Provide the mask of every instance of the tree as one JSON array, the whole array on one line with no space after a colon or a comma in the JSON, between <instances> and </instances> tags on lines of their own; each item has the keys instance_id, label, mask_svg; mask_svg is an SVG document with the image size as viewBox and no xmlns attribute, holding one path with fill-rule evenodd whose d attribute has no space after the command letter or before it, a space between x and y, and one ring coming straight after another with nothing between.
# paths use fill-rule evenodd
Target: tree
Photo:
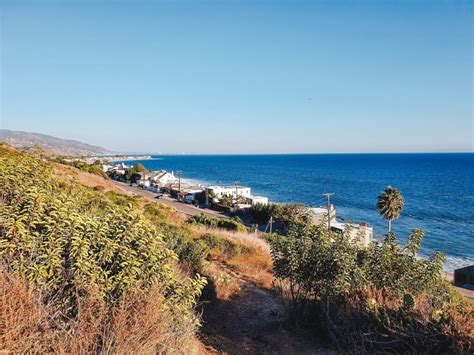
<instances>
[{"instance_id":1,"label":"tree","mask_svg":"<svg viewBox=\"0 0 474 355\"><path fill-rule=\"evenodd\" d=\"M146 171L145 166L144 168L143 164L139 163L136 163L134 167L134 170L137 172L142 172Z\"/></svg>"},{"instance_id":2,"label":"tree","mask_svg":"<svg viewBox=\"0 0 474 355\"><path fill-rule=\"evenodd\" d=\"M145 167L140 163L136 163L132 168L128 169L125 176L128 181L131 181L132 177L136 174L147 171L146 170ZM135 182L134 180L133 182Z\"/></svg>"},{"instance_id":3,"label":"tree","mask_svg":"<svg viewBox=\"0 0 474 355\"><path fill-rule=\"evenodd\" d=\"M391 233L392 227L392 220L399 218L404 205L404 199L399 190L393 187L389 186L378 196L377 207L379 212L388 222L388 233Z\"/></svg>"}]
</instances>

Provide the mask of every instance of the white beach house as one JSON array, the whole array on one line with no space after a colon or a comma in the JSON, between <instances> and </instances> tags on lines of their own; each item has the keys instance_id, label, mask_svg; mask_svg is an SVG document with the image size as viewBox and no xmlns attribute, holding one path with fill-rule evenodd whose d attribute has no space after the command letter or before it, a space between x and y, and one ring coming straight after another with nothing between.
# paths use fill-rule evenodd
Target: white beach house
<instances>
[{"instance_id":1,"label":"white beach house","mask_svg":"<svg viewBox=\"0 0 474 355\"><path fill-rule=\"evenodd\" d=\"M251 197L251 188L249 187L237 186L208 186L207 190L210 196L214 194L217 199L220 199L224 196L229 196L235 198L239 196L241 196L247 198Z\"/></svg>"},{"instance_id":2,"label":"white beach house","mask_svg":"<svg viewBox=\"0 0 474 355\"><path fill-rule=\"evenodd\" d=\"M258 204L267 205L269 202L268 198L263 196L250 196L246 198L248 204L251 205L256 205Z\"/></svg>"},{"instance_id":3,"label":"white beach house","mask_svg":"<svg viewBox=\"0 0 474 355\"><path fill-rule=\"evenodd\" d=\"M350 238L354 240L358 240L362 246L368 246L373 240L373 228L368 226L365 222L357 223L349 223L341 222L337 221L336 216L336 210L332 204L330 207L330 218L331 230L335 232L343 233L347 233ZM324 220L327 224L328 209L321 207L316 208L309 208L313 216L313 222L316 224L321 224Z\"/></svg>"},{"instance_id":4,"label":"white beach house","mask_svg":"<svg viewBox=\"0 0 474 355\"><path fill-rule=\"evenodd\" d=\"M175 183L179 180L175 177L173 172L168 172L164 170L157 172L156 175L150 176L150 180L156 184L162 186Z\"/></svg>"}]
</instances>

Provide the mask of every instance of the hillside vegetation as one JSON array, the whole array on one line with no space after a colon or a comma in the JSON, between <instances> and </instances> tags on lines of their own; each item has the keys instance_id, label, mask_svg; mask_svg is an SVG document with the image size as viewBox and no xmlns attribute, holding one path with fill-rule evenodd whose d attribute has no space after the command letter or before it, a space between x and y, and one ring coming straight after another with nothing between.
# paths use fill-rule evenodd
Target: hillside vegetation
<instances>
[{"instance_id":1,"label":"hillside vegetation","mask_svg":"<svg viewBox=\"0 0 474 355\"><path fill-rule=\"evenodd\" d=\"M50 165L27 155L2 149L0 160L0 243L2 295L0 329L0 345L3 350L26 352L55 352L60 343L63 351L74 352L79 349L84 352L117 352L133 345L138 349L171 352L189 345L199 322L192 309L205 283L200 275L186 276L177 265L178 256L167 245L159 230L130 204L124 207L111 203L106 196L75 182L68 183L55 179Z\"/></svg>"},{"instance_id":2,"label":"hillside vegetation","mask_svg":"<svg viewBox=\"0 0 474 355\"><path fill-rule=\"evenodd\" d=\"M0 351L24 353L176 353L229 352L315 353L314 343L343 352L371 353L375 352L394 353L473 353L474 309L440 275L444 257L438 253L426 260L416 258L424 233L415 229L406 246L400 247L391 232L381 244L362 248L346 236L329 232L324 225L313 226L301 206L255 208L253 214L265 217L277 213L285 219L284 235L248 233L238 220L211 218L203 216L187 217L141 196L120 193L120 188L110 182L71 167L37 159L3 145L0 152Z\"/></svg>"},{"instance_id":3,"label":"hillside vegetation","mask_svg":"<svg viewBox=\"0 0 474 355\"><path fill-rule=\"evenodd\" d=\"M316 334L325 338L341 350L362 353L382 352L397 353L468 353L473 350L474 330L474 315L472 305L465 301L442 276L443 254L435 253L428 259L416 258L424 235L421 230L414 230L403 247L399 246L393 233L389 233L380 245L373 243L367 248L361 247L346 235L328 232L326 225L316 226L297 224L292 226L286 237L275 237L270 240L275 275L278 287L287 303L290 320L306 327Z\"/></svg>"}]
</instances>

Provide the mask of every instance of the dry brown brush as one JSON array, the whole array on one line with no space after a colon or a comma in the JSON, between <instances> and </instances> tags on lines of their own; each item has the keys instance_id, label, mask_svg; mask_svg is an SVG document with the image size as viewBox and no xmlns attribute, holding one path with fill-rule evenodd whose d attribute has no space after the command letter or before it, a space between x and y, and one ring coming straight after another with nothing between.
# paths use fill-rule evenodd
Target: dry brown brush
<instances>
[{"instance_id":1,"label":"dry brown brush","mask_svg":"<svg viewBox=\"0 0 474 355\"><path fill-rule=\"evenodd\" d=\"M169 354L182 353L191 354L200 347L195 335L197 324L190 319L177 319L165 303L162 290L152 288L146 292L135 292L127 294L119 302L108 308L93 289L79 302L77 316L73 319L66 320L49 305L43 304L40 293L30 284L7 273L0 271L0 352L23 353L105 354L128 353L138 353L149 354L162 353Z\"/></svg>"}]
</instances>

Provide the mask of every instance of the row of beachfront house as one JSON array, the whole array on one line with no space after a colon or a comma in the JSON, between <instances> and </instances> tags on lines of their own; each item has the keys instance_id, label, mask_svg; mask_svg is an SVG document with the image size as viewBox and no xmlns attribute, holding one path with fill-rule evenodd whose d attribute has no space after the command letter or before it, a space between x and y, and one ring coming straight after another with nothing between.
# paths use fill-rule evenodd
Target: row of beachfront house
<instances>
[{"instance_id":1,"label":"row of beachfront house","mask_svg":"<svg viewBox=\"0 0 474 355\"><path fill-rule=\"evenodd\" d=\"M184 203L200 205L208 207L219 207L221 201L225 199L232 201L232 205L227 207L227 211L232 212L244 212L253 205L260 204L269 204L268 198L263 196L254 196L251 192L251 188L237 185L229 186L204 186L179 180L173 172L169 172L165 170L155 171L146 171L133 174L129 181L125 178L127 171L133 167L122 163L114 165L103 165L102 168L111 178L125 182L130 182L131 184L146 190L157 193L166 193ZM336 209L331 204L330 211L330 223L331 229L335 232L345 233L352 239L358 240L362 244L366 246L370 244L373 240L373 228L368 226L365 222L357 223L340 222L336 218ZM315 224L319 224L323 222L327 223L328 215L327 208L310 208Z\"/></svg>"},{"instance_id":2,"label":"row of beachfront house","mask_svg":"<svg viewBox=\"0 0 474 355\"><path fill-rule=\"evenodd\" d=\"M113 179L124 182L129 182L133 185L157 193L167 193L176 198L180 201L191 204L198 204L208 206L217 206L224 197L231 197L233 211L240 210L244 210L255 204L268 204L268 198L261 196L252 196L250 187L236 186L209 186L205 187L200 184L195 184L185 181L181 181L175 176L174 172L169 172L165 170L138 172L134 174L127 179L127 171L133 167L129 166L122 162L122 163L114 165L102 165L102 169Z\"/></svg>"}]
</instances>

